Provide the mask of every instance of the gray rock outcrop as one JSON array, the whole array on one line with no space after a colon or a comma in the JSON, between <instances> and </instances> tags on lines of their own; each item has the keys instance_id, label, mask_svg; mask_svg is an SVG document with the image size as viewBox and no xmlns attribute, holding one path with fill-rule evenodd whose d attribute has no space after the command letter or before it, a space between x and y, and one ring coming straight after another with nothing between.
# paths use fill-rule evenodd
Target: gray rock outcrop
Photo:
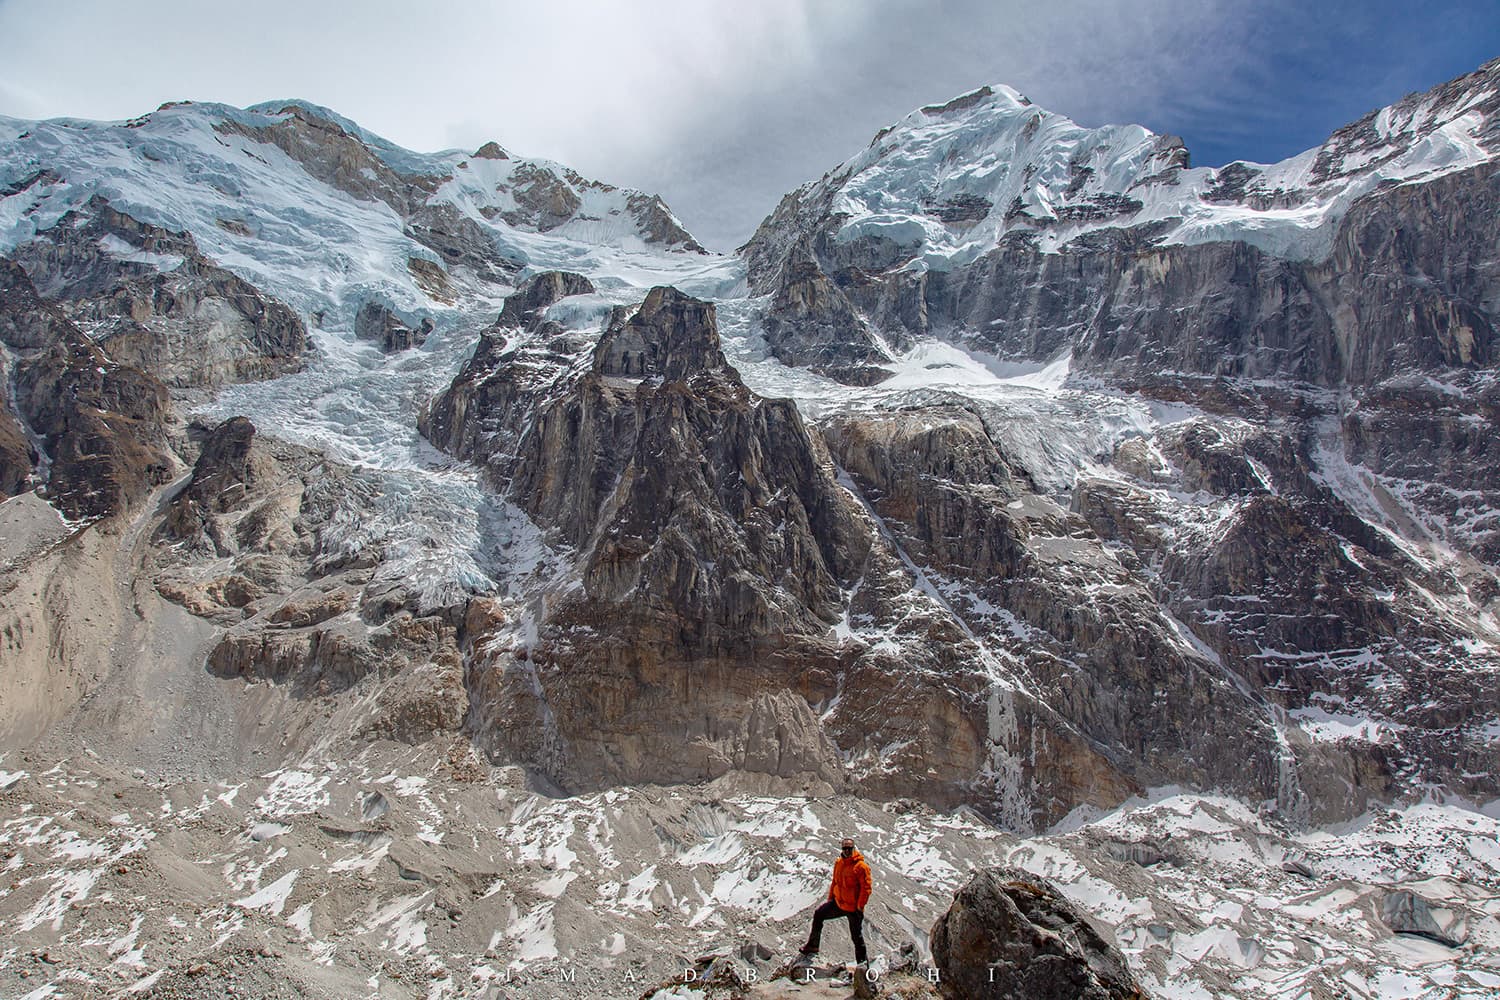
<instances>
[{"instance_id":1,"label":"gray rock outcrop","mask_svg":"<svg viewBox=\"0 0 1500 1000\"><path fill-rule=\"evenodd\" d=\"M398 316L386 305L373 301L367 301L356 314L354 330L357 337L378 343L384 353L397 353L421 346L435 327L431 318L423 317L414 328Z\"/></svg>"},{"instance_id":2,"label":"gray rock outcrop","mask_svg":"<svg viewBox=\"0 0 1500 1000\"><path fill-rule=\"evenodd\" d=\"M869 325L834 282L830 280L810 257L803 256L789 263L765 318L766 340L775 355L788 364L804 366L845 383L859 385L876 384L890 375L881 365L891 359L877 344Z\"/></svg>"},{"instance_id":3,"label":"gray rock outcrop","mask_svg":"<svg viewBox=\"0 0 1500 1000\"><path fill-rule=\"evenodd\" d=\"M538 642L490 659L475 672L482 733L491 747L541 766L563 787L589 787L601 781L688 780L743 769L827 782L840 780L836 754L805 698L786 690L798 670L835 667L838 655L821 638L837 613L839 579L849 579L861 547L848 511L837 502L832 473L792 404L755 398L722 359L711 305L659 287L632 316L613 316L593 352L592 371L541 400L507 477L507 493L542 527L578 551L583 590L553 605Z\"/></svg>"},{"instance_id":4,"label":"gray rock outcrop","mask_svg":"<svg viewBox=\"0 0 1500 1000\"><path fill-rule=\"evenodd\" d=\"M514 426L506 423L503 417L520 413L522 407L538 401L555 374L552 366L561 361L570 345L558 342L558 351L548 350L524 356L506 347L510 335L519 328L531 333L541 333L546 321L541 317L547 307L569 296L591 293L595 288L586 277L571 272L547 271L528 278L507 298L495 324L481 333L478 345L451 384L425 407L418 418L418 430L439 449L489 467L491 478L497 482L508 473L508 455L513 454ZM552 327L546 332L562 334L561 327Z\"/></svg>"},{"instance_id":5,"label":"gray rock outcrop","mask_svg":"<svg viewBox=\"0 0 1500 1000\"><path fill-rule=\"evenodd\" d=\"M822 426L827 445L904 554L949 589L949 611L990 648L1005 651L1027 682L1028 695L1014 699L1020 740L1031 747L1022 769L1044 800L1064 784L1069 797L1086 787L1105 798L1130 787L1186 778L1194 784L1275 788L1277 766L1265 710L1205 655L1185 646L1157 598L1077 516L1036 488L1002 451L1003 419L955 404L913 410L836 416ZM1047 739L1028 739L1033 732L1048 732Z\"/></svg>"},{"instance_id":6,"label":"gray rock outcrop","mask_svg":"<svg viewBox=\"0 0 1500 1000\"><path fill-rule=\"evenodd\" d=\"M521 284L513 294L507 297L496 325L500 327L518 327L525 326L540 315L546 308L568 297L593 293L595 288L592 282L585 276L571 272L561 271L544 271L533 276Z\"/></svg>"},{"instance_id":7,"label":"gray rock outcrop","mask_svg":"<svg viewBox=\"0 0 1500 1000\"><path fill-rule=\"evenodd\" d=\"M18 495L27 489L39 457L36 450L27 439L24 429L16 415L8 409L0 408L0 499ZM0 369L0 376L6 374Z\"/></svg>"},{"instance_id":8,"label":"gray rock outcrop","mask_svg":"<svg viewBox=\"0 0 1500 1000\"><path fill-rule=\"evenodd\" d=\"M249 419L239 416L200 432L200 453L189 482L166 509L158 534L167 543L157 561L155 587L162 596L220 627L206 653L206 669L214 675L276 685L308 708L283 723L299 739L330 738L313 721L337 710L342 721L337 737L365 741L385 738L416 745L436 738L452 739L461 729L468 710L457 622L423 609L403 582L376 574L382 558L378 537L348 537L349 524L368 524L380 517L377 488L319 454L257 435Z\"/></svg>"},{"instance_id":9,"label":"gray rock outcrop","mask_svg":"<svg viewBox=\"0 0 1500 1000\"><path fill-rule=\"evenodd\" d=\"M225 421L209 432L203 443L189 482L173 499L166 524L167 530L174 538L196 544L211 542L218 554L228 554L231 549L217 516L239 507L255 487L259 473L252 463L252 444L256 428L247 417L235 417Z\"/></svg>"},{"instance_id":10,"label":"gray rock outcrop","mask_svg":"<svg viewBox=\"0 0 1500 1000\"><path fill-rule=\"evenodd\" d=\"M222 134L242 135L276 147L297 163L311 176L360 200L383 201L403 217L441 185L442 177L399 172L342 122L312 106L296 103L289 103L271 112L281 117L269 124L251 125L232 115L217 123L214 128Z\"/></svg>"},{"instance_id":11,"label":"gray rock outcrop","mask_svg":"<svg viewBox=\"0 0 1500 1000\"><path fill-rule=\"evenodd\" d=\"M645 239L650 242L666 246L679 247L683 251L706 255L708 251L688 233L660 196L636 193L627 198L627 209Z\"/></svg>"}]
</instances>

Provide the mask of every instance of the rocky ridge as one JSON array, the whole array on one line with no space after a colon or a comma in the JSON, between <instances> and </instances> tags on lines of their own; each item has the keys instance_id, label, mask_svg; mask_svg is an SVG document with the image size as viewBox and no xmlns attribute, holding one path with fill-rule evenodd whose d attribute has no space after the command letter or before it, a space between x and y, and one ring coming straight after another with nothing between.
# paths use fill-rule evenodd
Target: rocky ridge
<instances>
[{"instance_id":1,"label":"rocky ridge","mask_svg":"<svg viewBox=\"0 0 1500 1000\"><path fill-rule=\"evenodd\" d=\"M409 229L433 249L454 257L453 247L437 243L441 237L464 236L477 230L463 222L470 198L484 220L500 219L509 227L548 233L574 221L581 224L605 221L593 211L627 220L640 240L669 249L704 253L703 248L687 233L659 197L587 179L572 170L550 162L513 157L492 141L467 158L449 151L424 162L324 108L300 102L273 102L245 110L225 109L213 129L223 135L241 135L279 149L317 179L362 200L381 200L408 220ZM136 120L137 127L150 125L151 116Z\"/></svg>"},{"instance_id":2,"label":"rocky ridge","mask_svg":"<svg viewBox=\"0 0 1500 1000\"><path fill-rule=\"evenodd\" d=\"M1285 794L1269 709L1176 635L1176 625L1098 542L1086 542L1087 525L1014 472L974 412L923 408L918 434L897 415L849 416L811 430L788 401L758 398L723 360L713 307L668 288L652 289L638 309L614 309L594 343L546 319L545 308L589 288L581 279L548 273L519 290L423 425L431 440L473 462L567 554L563 574L470 664L477 723L493 753L530 764L563 789L648 779L701 780L741 769L879 796L916 795L944 805L965 801L1021 827L1052 822L1072 809L1161 783L1230 784L1271 800ZM1116 595L1112 606L1086 600L1101 570ZM972 612L990 602L1011 611L988 621ZM959 591L934 591L941 572Z\"/></svg>"}]
</instances>

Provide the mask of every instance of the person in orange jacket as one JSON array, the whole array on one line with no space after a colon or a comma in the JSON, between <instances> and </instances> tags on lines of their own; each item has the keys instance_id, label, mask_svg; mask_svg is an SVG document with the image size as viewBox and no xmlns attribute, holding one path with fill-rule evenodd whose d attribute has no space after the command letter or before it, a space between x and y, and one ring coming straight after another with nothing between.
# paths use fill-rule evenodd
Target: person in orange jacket
<instances>
[{"instance_id":1,"label":"person in orange jacket","mask_svg":"<svg viewBox=\"0 0 1500 1000\"><path fill-rule=\"evenodd\" d=\"M819 950L822 927L825 920L847 918L857 964L867 963L867 952L862 932L863 912L872 892L872 877L870 867L855 847L853 840L846 838L841 842L841 854L835 863L828 899L815 910L809 939L801 949L802 955L814 955Z\"/></svg>"}]
</instances>

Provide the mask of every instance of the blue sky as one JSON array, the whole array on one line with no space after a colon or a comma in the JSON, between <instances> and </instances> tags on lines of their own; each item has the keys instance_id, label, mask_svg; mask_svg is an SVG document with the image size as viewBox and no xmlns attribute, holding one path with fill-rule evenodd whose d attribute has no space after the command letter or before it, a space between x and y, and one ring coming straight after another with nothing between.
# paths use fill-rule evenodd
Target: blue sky
<instances>
[{"instance_id":1,"label":"blue sky","mask_svg":"<svg viewBox=\"0 0 1500 1000\"><path fill-rule=\"evenodd\" d=\"M1333 130L1409 93L1426 90L1500 56L1500 3L1370 0L1364 3L1310 4L1281 16L1269 16L1251 32L1246 44L1256 56L1222 77L1206 77L1200 92L1186 87L1175 101L1158 109L1142 108L1137 120L1156 130L1183 134L1197 165L1220 165L1239 158L1274 162L1318 144Z\"/></svg>"},{"instance_id":2,"label":"blue sky","mask_svg":"<svg viewBox=\"0 0 1500 1000\"><path fill-rule=\"evenodd\" d=\"M174 99L216 100L241 105L294 96L320 103L411 149L473 148L490 138L524 155L552 158L599 179L661 193L700 240L725 250L744 240L782 194L861 150L876 131L915 108L991 83L1005 83L1085 125L1132 121L1183 136L1198 166L1241 158L1272 162L1317 144L1335 128L1415 90L1424 90L1500 56L1500 2L1308 2L1304 0L749 0L372 0L260 0L252 6L220 0L69 0L57 3L0 0L0 114L126 119Z\"/></svg>"}]
</instances>

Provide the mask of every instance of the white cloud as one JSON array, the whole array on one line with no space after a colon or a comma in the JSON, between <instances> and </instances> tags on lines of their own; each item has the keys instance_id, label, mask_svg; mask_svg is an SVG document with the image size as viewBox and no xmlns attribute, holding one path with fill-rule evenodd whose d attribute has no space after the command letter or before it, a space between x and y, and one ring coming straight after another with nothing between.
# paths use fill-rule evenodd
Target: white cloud
<instances>
[{"instance_id":1,"label":"white cloud","mask_svg":"<svg viewBox=\"0 0 1500 1000\"><path fill-rule=\"evenodd\" d=\"M47 113L49 103L45 98L24 86L6 79L0 79L0 114L23 119L34 119Z\"/></svg>"}]
</instances>

